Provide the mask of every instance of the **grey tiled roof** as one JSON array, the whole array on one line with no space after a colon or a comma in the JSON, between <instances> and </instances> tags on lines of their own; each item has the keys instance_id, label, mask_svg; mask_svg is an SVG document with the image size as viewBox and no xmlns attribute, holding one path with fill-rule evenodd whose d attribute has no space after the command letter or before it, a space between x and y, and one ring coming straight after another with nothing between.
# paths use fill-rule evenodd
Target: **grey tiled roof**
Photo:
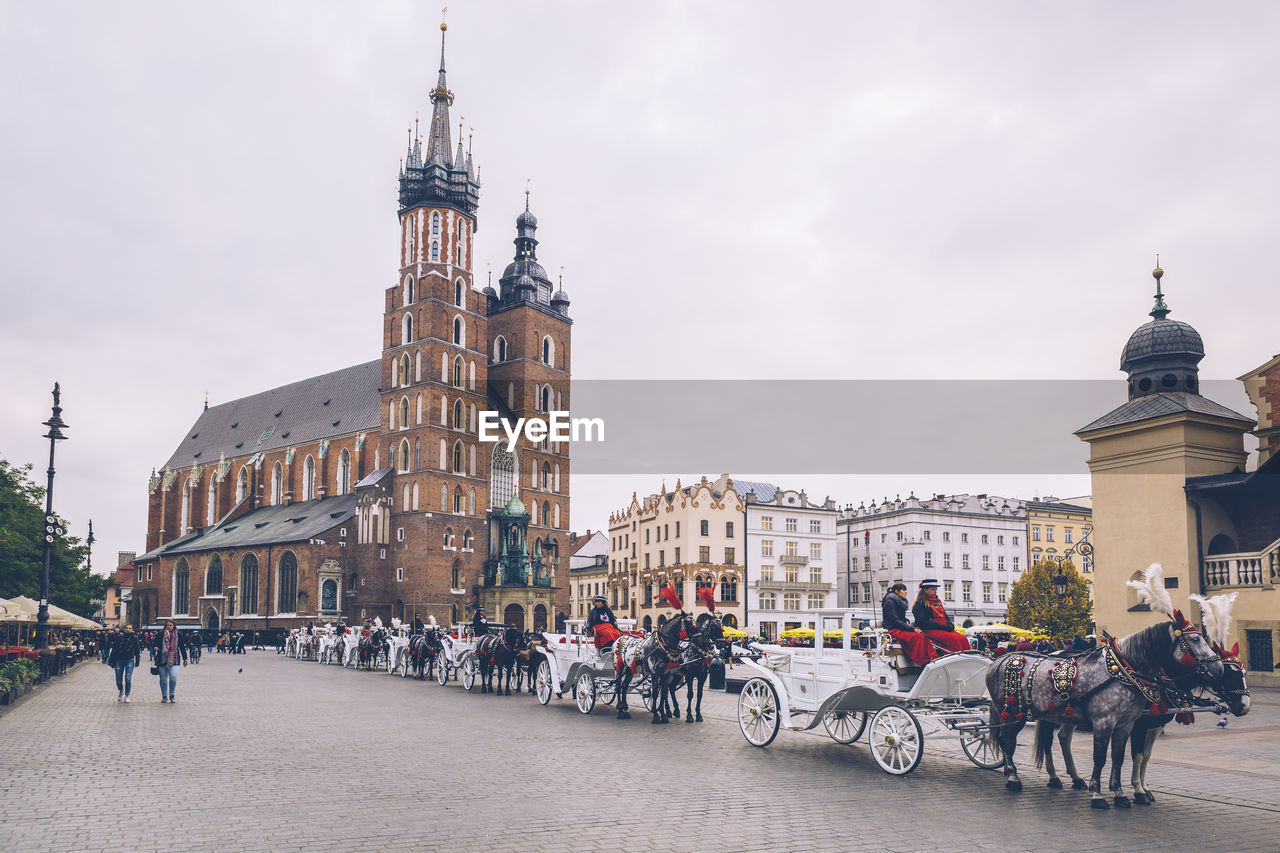
<instances>
[{"instance_id":1,"label":"grey tiled roof","mask_svg":"<svg viewBox=\"0 0 1280 853\"><path fill-rule=\"evenodd\" d=\"M199 533L193 532L172 541L166 544L145 553L135 558L135 562L144 562L155 559L170 548L184 544L198 537Z\"/></svg>"},{"instance_id":2,"label":"grey tiled roof","mask_svg":"<svg viewBox=\"0 0 1280 853\"><path fill-rule=\"evenodd\" d=\"M357 489L375 485L394 470L390 467L384 467L375 470L355 484Z\"/></svg>"},{"instance_id":3,"label":"grey tiled roof","mask_svg":"<svg viewBox=\"0 0 1280 853\"><path fill-rule=\"evenodd\" d=\"M185 537L172 543L162 551L166 556L220 549L255 547L306 541L352 519L356 515L357 499L354 493L342 496L284 505L263 507L227 523L206 530L202 535Z\"/></svg>"},{"instance_id":4,"label":"grey tiled roof","mask_svg":"<svg viewBox=\"0 0 1280 853\"><path fill-rule=\"evenodd\" d=\"M1203 343L1199 334L1190 324L1165 318L1150 321L1134 331L1127 342L1122 354L1121 369L1126 371L1132 361L1152 356L1172 354L1189 354L1204 355Z\"/></svg>"},{"instance_id":5,"label":"grey tiled roof","mask_svg":"<svg viewBox=\"0 0 1280 853\"><path fill-rule=\"evenodd\" d=\"M745 480L734 478L733 482L736 491L743 497L748 493L753 493L759 502L770 502L774 500L778 491L778 486L766 482Z\"/></svg>"},{"instance_id":6,"label":"grey tiled roof","mask_svg":"<svg viewBox=\"0 0 1280 853\"><path fill-rule=\"evenodd\" d=\"M1077 435L1089 431L1143 421L1183 412L1191 412L1234 420L1250 425L1254 423L1252 419L1199 395L1182 392L1164 392L1133 399L1076 431Z\"/></svg>"},{"instance_id":7,"label":"grey tiled roof","mask_svg":"<svg viewBox=\"0 0 1280 853\"><path fill-rule=\"evenodd\" d=\"M211 407L203 412L166 463L170 469L191 466L194 458L203 464L217 461L221 455L232 458L380 427L379 389L381 378L381 361L374 360Z\"/></svg>"}]
</instances>

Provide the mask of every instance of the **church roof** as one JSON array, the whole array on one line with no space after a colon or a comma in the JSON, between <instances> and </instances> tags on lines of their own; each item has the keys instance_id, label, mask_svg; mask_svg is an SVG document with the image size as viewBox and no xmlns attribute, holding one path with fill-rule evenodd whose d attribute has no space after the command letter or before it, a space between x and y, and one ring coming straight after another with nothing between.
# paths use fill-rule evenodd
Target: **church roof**
<instances>
[{"instance_id":1,"label":"church roof","mask_svg":"<svg viewBox=\"0 0 1280 853\"><path fill-rule=\"evenodd\" d=\"M381 380L381 360L375 360L279 387L208 408L202 413L164 466L173 469L190 466L194 459L202 463L216 462L222 455L234 458L380 427L379 389Z\"/></svg>"},{"instance_id":2,"label":"church roof","mask_svg":"<svg viewBox=\"0 0 1280 853\"><path fill-rule=\"evenodd\" d=\"M1179 413L1189 412L1223 418L1250 425L1254 423L1252 419L1202 396L1185 392L1162 392L1135 398L1076 431L1077 435L1090 431L1144 421Z\"/></svg>"},{"instance_id":3,"label":"church roof","mask_svg":"<svg viewBox=\"0 0 1280 853\"><path fill-rule=\"evenodd\" d=\"M221 549L247 548L306 541L352 519L356 515L357 499L353 493L336 497L282 505L263 507L224 524L205 530L203 534L185 537L157 550L167 556Z\"/></svg>"}]
</instances>

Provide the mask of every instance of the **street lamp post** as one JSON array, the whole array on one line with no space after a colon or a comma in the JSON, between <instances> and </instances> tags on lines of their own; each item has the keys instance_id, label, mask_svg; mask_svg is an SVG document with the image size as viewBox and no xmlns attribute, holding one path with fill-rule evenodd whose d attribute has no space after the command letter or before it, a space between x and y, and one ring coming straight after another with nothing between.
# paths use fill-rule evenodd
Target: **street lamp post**
<instances>
[{"instance_id":1,"label":"street lamp post","mask_svg":"<svg viewBox=\"0 0 1280 853\"><path fill-rule=\"evenodd\" d=\"M55 382L52 394L53 398L52 414L49 420L43 423L49 430L44 437L50 440L50 452L47 473L43 558L35 643L36 650L48 649L48 624L49 618L48 605L50 564L54 538L64 532L52 512L53 485L55 472L54 461L56 442L67 438L62 432L68 425L61 419L60 392L59 383Z\"/></svg>"}]
</instances>

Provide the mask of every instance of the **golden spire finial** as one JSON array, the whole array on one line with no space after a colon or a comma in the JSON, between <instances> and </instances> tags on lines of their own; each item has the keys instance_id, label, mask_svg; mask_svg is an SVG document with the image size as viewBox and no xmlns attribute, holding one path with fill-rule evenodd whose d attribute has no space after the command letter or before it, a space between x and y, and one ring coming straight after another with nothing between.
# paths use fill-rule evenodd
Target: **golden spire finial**
<instances>
[{"instance_id":1,"label":"golden spire finial","mask_svg":"<svg viewBox=\"0 0 1280 853\"><path fill-rule=\"evenodd\" d=\"M440 27L441 31L447 31L447 24L444 19L447 15L447 5L442 8L442 21Z\"/></svg>"}]
</instances>

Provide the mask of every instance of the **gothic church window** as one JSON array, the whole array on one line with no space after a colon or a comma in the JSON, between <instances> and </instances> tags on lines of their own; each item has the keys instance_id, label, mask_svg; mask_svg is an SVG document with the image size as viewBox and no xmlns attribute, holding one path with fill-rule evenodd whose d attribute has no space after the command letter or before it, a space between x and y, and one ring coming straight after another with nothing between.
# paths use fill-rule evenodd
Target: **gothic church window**
<instances>
[{"instance_id":1,"label":"gothic church window","mask_svg":"<svg viewBox=\"0 0 1280 853\"><path fill-rule=\"evenodd\" d=\"M242 559L240 574L240 613L256 614L257 610L258 584L258 562L255 554L246 554Z\"/></svg>"},{"instance_id":2,"label":"gothic church window","mask_svg":"<svg viewBox=\"0 0 1280 853\"><path fill-rule=\"evenodd\" d=\"M464 387L465 377L465 366L462 358L460 356L455 358L453 368L452 384L456 387L460 388Z\"/></svg>"},{"instance_id":3,"label":"gothic church window","mask_svg":"<svg viewBox=\"0 0 1280 853\"><path fill-rule=\"evenodd\" d=\"M453 343L460 346L465 346L465 323L462 317L456 315L453 322Z\"/></svg>"},{"instance_id":4,"label":"gothic church window","mask_svg":"<svg viewBox=\"0 0 1280 853\"><path fill-rule=\"evenodd\" d=\"M407 344L413 340L413 319L411 314L405 314L402 321L402 329L401 344Z\"/></svg>"},{"instance_id":5,"label":"gothic church window","mask_svg":"<svg viewBox=\"0 0 1280 853\"><path fill-rule=\"evenodd\" d=\"M407 396L400 401L399 420L399 429L406 429L410 426L409 403Z\"/></svg>"},{"instance_id":6,"label":"gothic church window","mask_svg":"<svg viewBox=\"0 0 1280 853\"><path fill-rule=\"evenodd\" d=\"M308 456L304 462L303 477L303 495L302 499L305 501L312 500L315 496L315 462L312 456Z\"/></svg>"},{"instance_id":7,"label":"gothic church window","mask_svg":"<svg viewBox=\"0 0 1280 853\"><path fill-rule=\"evenodd\" d=\"M455 487L453 501L453 512L456 514L463 514L465 510L464 497L460 486Z\"/></svg>"},{"instance_id":8,"label":"gothic church window","mask_svg":"<svg viewBox=\"0 0 1280 853\"><path fill-rule=\"evenodd\" d=\"M461 440L454 443L452 458L452 472L461 474L465 472L464 450Z\"/></svg>"},{"instance_id":9,"label":"gothic church window","mask_svg":"<svg viewBox=\"0 0 1280 853\"><path fill-rule=\"evenodd\" d=\"M219 555L214 555L210 561L206 573L205 594L211 596L220 595L223 589L222 574L222 563Z\"/></svg>"},{"instance_id":10,"label":"gothic church window","mask_svg":"<svg viewBox=\"0 0 1280 853\"><path fill-rule=\"evenodd\" d=\"M437 236L440 232L440 217L439 213L433 213L431 223L431 233Z\"/></svg>"},{"instance_id":11,"label":"gothic church window","mask_svg":"<svg viewBox=\"0 0 1280 853\"><path fill-rule=\"evenodd\" d=\"M337 473L337 485L336 492L340 495L347 494L350 489L350 452L344 448L340 455Z\"/></svg>"},{"instance_id":12,"label":"gothic church window","mask_svg":"<svg viewBox=\"0 0 1280 853\"><path fill-rule=\"evenodd\" d=\"M465 308L465 288L464 283L460 278L455 284L455 305L461 308Z\"/></svg>"},{"instance_id":13,"label":"gothic church window","mask_svg":"<svg viewBox=\"0 0 1280 853\"><path fill-rule=\"evenodd\" d=\"M491 506L499 508L506 506L514 495L516 472L516 460L514 454L506 449L500 442L493 445L491 464L490 491L491 499Z\"/></svg>"},{"instance_id":14,"label":"gothic church window","mask_svg":"<svg viewBox=\"0 0 1280 853\"><path fill-rule=\"evenodd\" d=\"M283 473L281 464L278 461L273 467L271 486L271 505L281 505L283 502Z\"/></svg>"},{"instance_id":15,"label":"gothic church window","mask_svg":"<svg viewBox=\"0 0 1280 853\"><path fill-rule=\"evenodd\" d=\"M495 341L494 346L494 359L496 363L500 363L506 361L507 357L507 343L504 337L500 335Z\"/></svg>"},{"instance_id":16,"label":"gothic church window","mask_svg":"<svg viewBox=\"0 0 1280 853\"><path fill-rule=\"evenodd\" d=\"M411 378L410 360L407 353L402 355L400 363L400 385L405 386L409 385Z\"/></svg>"},{"instance_id":17,"label":"gothic church window","mask_svg":"<svg viewBox=\"0 0 1280 853\"><path fill-rule=\"evenodd\" d=\"M211 475L207 493L207 501L206 526L211 526L215 523L216 517L216 477Z\"/></svg>"},{"instance_id":18,"label":"gothic church window","mask_svg":"<svg viewBox=\"0 0 1280 853\"><path fill-rule=\"evenodd\" d=\"M433 241L431 244L431 260L437 262L439 261L439 245L438 241Z\"/></svg>"},{"instance_id":19,"label":"gothic church window","mask_svg":"<svg viewBox=\"0 0 1280 853\"><path fill-rule=\"evenodd\" d=\"M460 398L455 401L453 408L453 418L451 426L455 429L462 429L466 426L464 413L465 409L462 399Z\"/></svg>"},{"instance_id":20,"label":"gothic church window","mask_svg":"<svg viewBox=\"0 0 1280 853\"><path fill-rule=\"evenodd\" d=\"M542 362L549 365L554 365L554 343L549 335L543 338L542 347Z\"/></svg>"},{"instance_id":21,"label":"gothic church window","mask_svg":"<svg viewBox=\"0 0 1280 853\"><path fill-rule=\"evenodd\" d=\"M411 469L409 468L410 458L410 448L407 439L403 439L400 444L400 450L398 464L398 470L401 472L407 472Z\"/></svg>"},{"instance_id":22,"label":"gothic church window","mask_svg":"<svg viewBox=\"0 0 1280 853\"><path fill-rule=\"evenodd\" d=\"M286 551L281 557L279 567L279 589L277 613L295 613L297 608L297 580L298 566L296 556L290 551Z\"/></svg>"},{"instance_id":23,"label":"gothic church window","mask_svg":"<svg viewBox=\"0 0 1280 853\"><path fill-rule=\"evenodd\" d=\"M249 482L247 467L241 467L237 480L236 495L236 502L237 504L245 498L248 494Z\"/></svg>"},{"instance_id":24,"label":"gothic church window","mask_svg":"<svg viewBox=\"0 0 1280 853\"><path fill-rule=\"evenodd\" d=\"M186 558L180 558L177 564L174 577L174 595L172 613L176 615L184 615L189 613L189 595L190 571Z\"/></svg>"}]
</instances>

